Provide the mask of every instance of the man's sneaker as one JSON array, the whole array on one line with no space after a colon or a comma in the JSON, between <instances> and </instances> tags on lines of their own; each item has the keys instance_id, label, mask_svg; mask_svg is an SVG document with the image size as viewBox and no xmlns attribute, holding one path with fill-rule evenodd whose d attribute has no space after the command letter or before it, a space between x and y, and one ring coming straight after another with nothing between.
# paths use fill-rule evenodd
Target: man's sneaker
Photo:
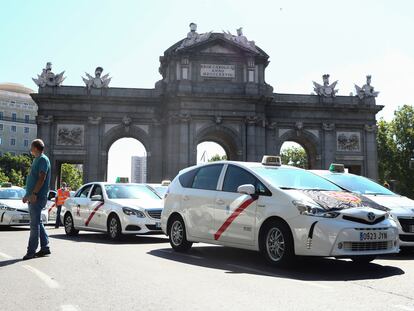
<instances>
[{"instance_id":1,"label":"man's sneaker","mask_svg":"<svg viewBox=\"0 0 414 311\"><path fill-rule=\"evenodd\" d=\"M35 257L43 257L51 254L51 253L49 249L45 250L41 250L35 254Z\"/></svg>"},{"instance_id":2,"label":"man's sneaker","mask_svg":"<svg viewBox=\"0 0 414 311\"><path fill-rule=\"evenodd\" d=\"M29 260L35 258L35 254L28 254L28 253L21 259L24 260Z\"/></svg>"}]
</instances>

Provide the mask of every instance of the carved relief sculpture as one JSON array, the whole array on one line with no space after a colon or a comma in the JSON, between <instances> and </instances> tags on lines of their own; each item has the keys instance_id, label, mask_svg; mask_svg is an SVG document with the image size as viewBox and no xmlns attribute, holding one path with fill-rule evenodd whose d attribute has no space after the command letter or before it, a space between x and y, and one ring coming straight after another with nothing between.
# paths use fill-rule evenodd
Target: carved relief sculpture
<instances>
[{"instance_id":1,"label":"carved relief sculpture","mask_svg":"<svg viewBox=\"0 0 414 311\"><path fill-rule=\"evenodd\" d=\"M84 129L83 125L63 124L61 124L57 126L57 145L76 146L83 146Z\"/></svg>"},{"instance_id":2,"label":"carved relief sculpture","mask_svg":"<svg viewBox=\"0 0 414 311\"><path fill-rule=\"evenodd\" d=\"M360 150L360 133L358 132L337 132L337 150L340 151L355 152L359 152Z\"/></svg>"},{"instance_id":3,"label":"carved relief sculpture","mask_svg":"<svg viewBox=\"0 0 414 311\"><path fill-rule=\"evenodd\" d=\"M366 78L366 84L365 84L361 87L355 84L355 87L357 95L360 99L371 97L377 97L379 93L379 92L374 91L374 87L372 86L371 85L371 75L367 75Z\"/></svg>"},{"instance_id":4,"label":"carved relief sculpture","mask_svg":"<svg viewBox=\"0 0 414 311\"><path fill-rule=\"evenodd\" d=\"M338 81L333 82L335 83L329 84L329 74L325 74L322 76L323 80L323 85L321 85L313 81L314 87L314 91L315 91L317 95L325 97L335 97L335 96L338 91L339 90L335 90L336 85Z\"/></svg>"},{"instance_id":5,"label":"carved relief sculpture","mask_svg":"<svg viewBox=\"0 0 414 311\"><path fill-rule=\"evenodd\" d=\"M108 88L110 83L111 79L108 74L105 75L101 77L102 71L103 73L103 68L101 67L97 67L95 71L95 77L93 77L87 73L85 72L87 79L82 77L83 80L85 84L88 89L93 88Z\"/></svg>"},{"instance_id":6,"label":"carved relief sculpture","mask_svg":"<svg viewBox=\"0 0 414 311\"><path fill-rule=\"evenodd\" d=\"M61 73L56 75L51 71L52 69L52 64L51 62L47 62L46 66L42 71L42 72L38 77L37 79L33 78L31 79L40 87L44 87L49 86L51 87L60 86L66 77L63 77L65 71L61 72Z\"/></svg>"}]
</instances>

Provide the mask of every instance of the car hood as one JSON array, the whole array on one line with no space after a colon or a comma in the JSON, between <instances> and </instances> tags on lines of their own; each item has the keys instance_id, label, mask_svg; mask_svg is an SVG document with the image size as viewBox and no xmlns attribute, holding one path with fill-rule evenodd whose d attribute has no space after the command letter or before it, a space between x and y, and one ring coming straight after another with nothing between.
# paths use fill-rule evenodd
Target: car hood
<instances>
[{"instance_id":1,"label":"car hood","mask_svg":"<svg viewBox=\"0 0 414 311\"><path fill-rule=\"evenodd\" d=\"M157 200L147 199L111 199L112 202L119 205L124 207L128 207L136 209L144 209L148 210L155 209L162 209L163 207L163 202L161 199Z\"/></svg>"},{"instance_id":2,"label":"car hood","mask_svg":"<svg viewBox=\"0 0 414 311\"><path fill-rule=\"evenodd\" d=\"M364 207L368 207L373 208L379 210L385 211L388 209L383 206L366 197L361 195L348 192L340 191L330 191L308 190L293 190L299 193L302 200L306 201L310 199L317 204L327 211L348 209L353 208Z\"/></svg>"},{"instance_id":3,"label":"car hood","mask_svg":"<svg viewBox=\"0 0 414 311\"><path fill-rule=\"evenodd\" d=\"M25 211L28 211L28 204L24 203L23 203L21 199L16 199L18 200L2 200L1 199L0 204L4 204L12 208L14 208Z\"/></svg>"},{"instance_id":4,"label":"car hood","mask_svg":"<svg viewBox=\"0 0 414 311\"><path fill-rule=\"evenodd\" d=\"M397 195L363 195L373 201L386 207L394 211L407 212L409 212L414 213L414 200L412 200L406 197Z\"/></svg>"}]
</instances>

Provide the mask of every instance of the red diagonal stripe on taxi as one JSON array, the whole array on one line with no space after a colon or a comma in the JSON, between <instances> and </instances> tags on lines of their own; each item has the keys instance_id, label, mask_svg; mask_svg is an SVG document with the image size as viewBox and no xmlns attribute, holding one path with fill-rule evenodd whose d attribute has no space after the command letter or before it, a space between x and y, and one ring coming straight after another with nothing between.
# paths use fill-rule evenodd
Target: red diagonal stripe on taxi
<instances>
[{"instance_id":1,"label":"red diagonal stripe on taxi","mask_svg":"<svg viewBox=\"0 0 414 311\"><path fill-rule=\"evenodd\" d=\"M49 214L51 211L56 205L54 202L49 209L48 212Z\"/></svg>"},{"instance_id":2,"label":"red diagonal stripe on taxi","mask_svg":"<svg viewBox=\"0 0 414 311\"><path fill-rule=\"evenodd\" d=\"M231 214L214 235L214 239L217 240L219 239L223 232L225 232L230 225L246 208L258 198L249 198L249 199L245 201Z\"/></svg>"},{"instance_id":3,"label":"red diagonal stripe on taxi","mask_svg":"<svg viewBox=\"0 0 414 311\"><path fill-rule=\"evenodd\" d=\"M104 205L103 201L102 203L100 203L97 205L89 216L85 223L85 226L88 226L89 223L95 214L98 209Z\"/></svg>"}]
</instances>

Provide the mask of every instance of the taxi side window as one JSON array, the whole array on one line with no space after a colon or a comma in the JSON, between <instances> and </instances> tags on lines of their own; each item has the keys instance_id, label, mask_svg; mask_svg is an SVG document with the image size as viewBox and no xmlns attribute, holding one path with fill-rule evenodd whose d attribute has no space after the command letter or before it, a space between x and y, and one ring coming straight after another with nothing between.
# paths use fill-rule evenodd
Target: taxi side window
<instances>
[{"instance_id":1,"label":"taxi side window","mask_svg":"<svg viewBox=\"0 0 414 311\"><path fill-rule=\"evenodd\" d=\"M216 190L217 188L218 180L222 170L223 166L224 165L221 164L217 165L211 165L203 167L199 169L194 177L192 188L198 189L211 190Z\"/></svg>"},{"instance_id":2,"label":"taxi side window","mask_svg":"<svg viewBox=\"0 0 414 311\"><path fill-rule=\"evenodd\" d=\"M265 185L253 175L249 172L239 167L233 165L229 165L226 171L226 175L225 176L222 190L228 192L237 192L237 188L241 185L246 184L251 184L255 186L256 190L256 194L270 196L271 194Z\"/></svg>"},{"instance_id":3,"label":"taxi side window","mask_svg":"<svg viewBox=\"0 0 414 311\"><path fill-rule=\"evenodd\" d=\"M88 185L84 187L80 190L78 192L75 196L76 197L83 198L87 198L88 196L88 194L92 186L93 185Z\"/></svg>"},{"instance_id":4,"label":"taxi side window","mask_svg":"<svg viewBox=\"0 0 414 311\"><path fill-rule=\"evenodd\" d=\"M90 196L91 197L95 195L101 195L102 197L102 190L101 186L97 185L95 185Z\"/></svg>"},{"instance_id":5,"label":"taxi side window","mask_svg":"<svg viewBox=\"0 0 414 311\"><path fill-rule=\"evenodd\" d=\"M195 174L198 172L198 169L194 169L192 170L187 172L180 175L179 177L179 181L183 188L191 188L192 186Z\"/></svg>"}]
</instances>

